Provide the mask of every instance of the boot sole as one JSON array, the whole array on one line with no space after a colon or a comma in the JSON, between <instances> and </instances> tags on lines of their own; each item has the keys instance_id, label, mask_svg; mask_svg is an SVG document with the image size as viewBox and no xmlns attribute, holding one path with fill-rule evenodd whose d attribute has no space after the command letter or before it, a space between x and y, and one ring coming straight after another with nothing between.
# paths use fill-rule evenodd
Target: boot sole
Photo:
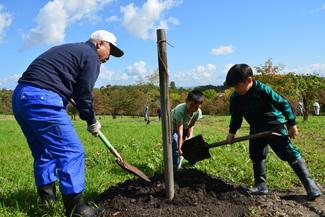
<instances>
[{"instance_id":1,"label":"boot sole","mask_svg":"<svg viewBox=\"0 0 325 217\"><path fill-rule=\"evenodd\" d=\"M318 193L311 196L308 196L308 201L313 201L318 197L322 195L322 193Z\"/></svg>"},{"instance_id":2,"label":"boot sole","mask_svg":"<svg viewBox=\"0 0 325 217\"><path fill-rule=\"evenodd\" d=\"M267 190L265 191L253 192L246 190L244 192L249 195L268 195L269 193L269 191Z\"/></svg>"}]
</instances>

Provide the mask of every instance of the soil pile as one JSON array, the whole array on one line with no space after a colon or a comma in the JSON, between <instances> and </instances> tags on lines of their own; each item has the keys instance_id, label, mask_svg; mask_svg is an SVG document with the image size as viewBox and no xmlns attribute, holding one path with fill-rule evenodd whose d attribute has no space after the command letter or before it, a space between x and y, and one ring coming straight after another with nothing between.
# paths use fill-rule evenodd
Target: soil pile
<instances>
[{"instance_id":1,"label":"soil pile","mask_svg":"<svg viewBox=\"0 0 325 217\"><path fill-rule=\"evenodd\" d=\"M319 197L316 201L310 202L306 201L305 191L302 187L289 191L274 191L267 195L248 195L244 192L245 186L231 182L222 178L209 175L201 172L195 169L184 169L174 173L175 187L175 195L172 201L166 199L165 194L164 174L157 174L150 178L151 182L147 182L141 179L131 179L110 188L100 195L97 204L106 208L104 216L133 217L192 217L196 216L203 217L243 217L247 216L274 217L315 217L325 217L325 196Z\"/></svg>"}]
</instances>

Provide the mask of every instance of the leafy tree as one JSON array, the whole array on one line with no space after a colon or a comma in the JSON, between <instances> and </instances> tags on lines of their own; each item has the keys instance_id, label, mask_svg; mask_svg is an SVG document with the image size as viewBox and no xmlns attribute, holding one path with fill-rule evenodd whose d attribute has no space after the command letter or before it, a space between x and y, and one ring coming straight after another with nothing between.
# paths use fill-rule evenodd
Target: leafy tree
<instances>
[{"instance_id":1,"label":"leafy tree","mask_svg":"<svg viewBox=\"0 0 325 217\"><path fill-rule=\"evenodd\" d=\"M207 89L209 90L205 90L203 93L205 98L207 99L211 99L217 94L215 90L213 89Z\"/></svg>"},{"instance_id":2,"label":"leafy tree","mask_svg":"<svg viewBox=\"0 0 325 217\"><path fill-rule=\"evenodd\" d=\"M180 100L180 95L177 93L170 93L169 96L170 102L170 106L173 108L182 102Z\"/></svg>"},{"instance_id":3,"label":"leafy tree","mask_svg":"<svg viewBox=\"0 0 325 217\"><path fill-rule=\"evenodd\" d=\"M97 114L106 114L107 112L107 108L106 104L108 99L107 100L107 95L103 94L104 92L100 89L95 88L92 93L93 95L94 101L93 105L94 109L95 110Z\"/></svg>"},{"instance_id":4,"label":"leafy tree","mask_svg":"<svg viewBox=\"0 0 325 217\"><path fill-rule=\"evenodd\" d=\"M274 66L270 58L265 64L266 65L262 65L259 67L253 67L257 70L256 71L258 74L254 76L254 79L259 81L271 87L276 92L282 95L289 97L295 95L292 91L294 85L289 75L281 74L280 74L283 70L285 66L281 64L278 65L280 66Z\"/></svg>"},{"instance_id":5,"label":"leafy tree","mask_svg":"<svg viewBox=\"0 0 325 217\"><path fill-rule=\"evenodd\" d=\"M174 81L171 81L170 84L170 90L172 91L177 89L176 85Z\"/></svg>"},{"instance_id":6,"label":"leafy tree","mask_svg":"<svg viewBox=\"0 0 325 217\"><path fill-rule=\"evenodd\" d=\"M201 90L203 92L207 90L215 90L215 92L223 92L226 88L227 90L228 86L224 84L222 85L217 86L211 85L205 85L196 87L193 89Z\"/></svg>"},{"instance_id":7,"label":"leafy tree","mask_svg":"<svg viewBox=\"0 0 325 217\"><path fill-rule=\"evenodd\" d=\"M149 88L153 88L151 87L158 86L159 84L159 73L158 69L154 69L152 74L146 74L142 77L143 76L138 76L138 80L136 81L137 85L142 86L147 86Z\"/></svg>"},{"instance_id":8,"label":"leafy tree","mask_svg":"<svg viewBox=\"0 0 325 217\"><path fill-rule=\"evenodd\" d=\"M75 108L76 107L71 104L69 104L66 110L68 114L72 115L71 116L71 120L76 120L76 115L78 115L78 110Z\"/></svg>"},{"instance_id":9,"label":"leafy tree","mask_svg":"<svg viewBox=\"0 0 325 217\"><path fill-rule=\"evenodd\" d=\"M105 88L101 88L101 92L104 97L104 102L105 104L103 105L108 113L112 114L113 119L116 119L118 113L124 110L127 104L127 101L130 100L128 93L128 89L123 86L108 86ZM98 101L97 99L96 102Z\"/></svg>"},{"instance_id":10,"label":"leafy tree","mask_svg":"<svg viewBox=\"0 0 325 217\"><path fill-rule=\"evenodd\" d=\"M315 99L321 97L322 89L324 89L324 78L318 77L320 76L316 74L298 75L293 74L295 73L281 74L284 68L284 65L274 66L270 58L265 64L258 67L254 67L258 74L254 76L254 79L258 80L272 87L274 91L284 96L288 100L292 103L298 101L302 100L304 105L304 111L303 115L304 117L304 121L308 120L308 115Z\"/></svg>"},{"instance_id":11,"label":"leafy tree","mask_svg":"<svg viewBox=\"0 0 325 217\"><path fill-rule=\"evenodd\" d=\"M12 113L11 102L12 95L13 91L5 89L2 89L0 93L0 113L7 114L8 114Z\"/></svg>"},{"instance_id":12,"label":"leafy tree","mask_svg":"<svg viewBox=\"0 0 325 217\"><path fill-rule=\"evenodd\" d=\"M143 114L144 106L146 103L146 99L144 91L143 93L143 88L142 88L138 86L130 86L129 92L129 96L130 100L127 101L127 104L125 110L127 114L129 114L133 116L142 116Z\"/></svg>"},{"instance_id":13,"label":"leafy tree","mask_svg":"<svg viewBox=\"0 0 325 217\"><path fill-rule=\"evenodd\" d=\"M143 88L143 90L146 95L146 100L143 104L142 109L143 110L146 104L149 108L149 114L155 114L156 110L160 103L160 95L158 85L159 87L159 70L155 69L152 74L147 74L142 77L143 76L138 76L138 81L136 81L136 82L138 86Z\"/></svg>"},{"instance_id":14,"label":"leafy tree","mask_svg":"<svg viewBox=\"0 0 325 217\"><path fill-rule=\"evenodd\" d=\"M325 78L321 78L318 74L309 74L295 75L294 73L290 73L289 76L291 77L292 81L295 85L296 98L300 98L303 102L304 108L303 113L304 121L308 121L308 114L309 114L315 100L320 98L324 96L323 95L325 87Z\"/></svg>"}]
</instances>

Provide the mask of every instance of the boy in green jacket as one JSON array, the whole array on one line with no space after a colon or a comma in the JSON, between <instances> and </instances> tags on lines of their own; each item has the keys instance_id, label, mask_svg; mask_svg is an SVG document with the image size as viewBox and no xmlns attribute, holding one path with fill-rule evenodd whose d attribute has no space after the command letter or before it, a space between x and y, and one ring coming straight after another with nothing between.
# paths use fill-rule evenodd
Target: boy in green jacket
<instances>
[{"instance_id":1,"label":"boy in green jacket","mask_svg":"<svg viewBox=\"0 0 325 217\"><path fill-rule=\"evenodd\" d=\"M268 192L266 181L266 159L268 152L268 144L281 160L288 162L303 184L307 192L307 196L308 200L313 200L323 194L315 183L309 173L305 163L298 149L293 146L290 139L295 139L298 134L298 131L295 120L295 115L289 102L280 95L273 91L272 88L258 81L253 80L253 71L247 64L236 64L227 73L226 81L229 87L234 87L235 90L231 96L230 101L230 111L231 117L229 133L227 137L228 141L231 145L237 131L241 127L243 116L250 126L250 134L271 130L280 124L283 124L276 132L289 137L273 136L269 136L249 141L249 147L250 157L253 162L253 166L255 183L253 187L246 190L249 194L263 194ZM284 124L284 118L287 120L288 134Z\"/></svg>"}]
</instances>

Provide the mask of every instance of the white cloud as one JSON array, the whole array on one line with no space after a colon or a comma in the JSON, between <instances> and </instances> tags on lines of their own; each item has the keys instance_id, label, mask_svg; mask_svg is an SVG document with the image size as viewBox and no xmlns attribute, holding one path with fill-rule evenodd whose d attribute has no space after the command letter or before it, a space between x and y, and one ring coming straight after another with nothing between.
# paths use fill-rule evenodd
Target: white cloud
<instances>
[{"instance_id":1,"label":"white cloud","mask_svg":"<svg viewBox=\"0 0 325 217\"><path fill-rule=\"evenodd\" d=\"M4 88L10 90L14 90L17 84L18 80L21 76L21 75L20 75L17 74L13 75L9 77L0 79L0 89Z\"/></svg>"},{"instance_id":2,"label":"white cloud","mask_svg":"<svg viewBox=\"0 0 325 217\"><path fill-rule=\"evenodd\" d=\"M207 64L206 66L202 66L200 65L198 66L194 69L190 70L187 74L189 77L195 80L204 80L213 78L213 73L216 68L216 66L211 64Z\"/></svg>"},{"instance_id":3,"label":"white cloud","mask_svg":"<svg viewBox=\"0 0 325 217\"><path fill-rule=\"evenodd\" d=\"M317 12L321 10L325 10L325 4L323 4L320 8L316 8L316 9L309 12L309 13L313 13Z\"/></svg>"},{"instance_id":4,"label":"white cloud","mask_svg":"<svg viewBox=\"0 0 325 217\"><path fill-rule=\"evenodd\" d=\"M147 62L141 61L137 62L136 62L132 65L127 66L127 68L123 71L125 72L118 71L114 71L106 70L103 65L102 65L100 74L95 86L96 87L105 86L109 84L113 85L117 84L118 85L123 85L134 84L135 82L139 80L139 76L144 79L146 78L144 77L150 73L152 73L148 69L146 63Z\"/></svg>"},{"instance_id":5,"label":"white cloud","mask_svg":"<svg viewBox=\"0 0 325 217\"><path fill-rule=\"evenodd\" d=\"M128 66L126 70L125 71L128 75L137 76L139 75L142 76L146 75L148 72L148 70L146 66L146 62L142 61L141 61L134 63L134 65L132 66Z\"/></svg>"},{"instance_id":6,"label":"white cloud","mask_svg":"<svg viewBox=\"0 0 325 217\"><path fill-rule=\"evenodd\" d=\"M226 75L231 67L235 65L233 64L228 64L224 66L224 70L222 72L223 75Z\"/></svg>"},{"instance_id":7,"label":"white cloud","mask_svg":"<svg viewBox=\"0 0 325 217\"><path fill-rule=\"evenodd\" d=\"M113 77L116 73L113 71L108 70L105 70L101 71L99 75L99 79L109 81L113 79Z\"/></svg>"},{"instance_id":8,"label":"white cloud","mask_svg":"<svg viewBox=\"0 0 325 217\"><path fill-rule=\"evenodd\" d=\"M41 44L53 45L61 43L64 41L66 29L74 23L78 21L82 25L87 22L88 24L95 25L102 19L95 14L113 0L54 0L49 2L42 8L41 8L34 20L37 25L21 36L25 41L25 43L20 50L25 50ZM167 0L163 1L159 0L147 0L142 6L141 8L134 6L134 3L120 8L121 12L124 14L123 25L131 35L145 39L154 39L157 28L169 29L168 24L178 25L179 21L173 17L164 18L165 12L170 9L181 4L183 0ZM115 15L104 20L107 22L113 22L120 19ZM2 25L1 18L8 14L0 14L0 43L1 41Z\"/></svg>"},{"instance_id":9,"label":"white cloud","mask_svg":"<svg viewBox=\"0 0 325 217\"><path fill-rule=\"evenodd\" d=\"M168 29L168 22L172 24L179 24L179 22L176 18L170 17L165 20L164 17L164 12L178 5L182 4L182 0L167 0L163 1L157 0L147 0L142 6L141 8L134 5L134 3L128 5L119 9L124 15L122 24L127 30L130 35L146 40L150 39L155 40L156 29L161 28Z\"/></svg>"},{"instance_id":10,"label":"white cloud","mask_svg":"<svg viewBox=\"0 0 325 217\"><path fill-rule=\"evenodd\" d=\"M283 70L286 72L294 72L296 74L313 74L315 73L323 77L325 77L325 64L317 63L318 64L313 64L305 66L301 66L296 68L290 68L292 69L286 68Z\"/></svg>"},{"instance_id":11,"label":"white cloud","mask_svg":"<svg viewBox=\"0 0 325 217\"><path fill-rule=\"evenodd\" d=\"M129 76L125 73L124 72L120 78L120 80L127 81L125 80L129 80Z\"/></svg>"},{"instance_id":12,"label":"white cloud","mask_svg":"<svg viewBox=\"0 0 325 217\"><path fill-rule=\"evenodd\" d=\"M14 17L13 16L11 13L7 12L3 12L1 11L5 8L4 7L1 3L0 5L0 44L3 43L5 43L4 38L6 34L6 33L5 29L11 25Z\"/></svg>"},{"instance_id":13,"label":"white cloud","mask_svg":"<svg viewBox=\"0 0 325 217\"><path fill-rule=\"evenodd\" d=\"M102 20L101 17L100 17L96 15L87 15L83 17L87 20L84 22L79 22L79 25L88 25L89 22L90 24L90 25L94 26L96 25Z\"/></svg>"},{"instance_id":14,"label":"white cloud","mask_svg":"<svg viewBox=\"0 0 325 217\"><path fill-rule=\"evenodd\" d=\"M180 23L178 19L173 17L171 17L167 20L174 25L179 25Z\"/></svg>"},{"instance_id":15,"label":"white cloud","mask_svg":"<svg viewBox=\"0 0 325 217\"><path fill-rule=\"evenodd\" d=\"M235 49L233 46L221 46L216 49L214 47L212 50L212 54L217 56L220 55L227 55L233 53Z\"/></svg>"},{"instance_id":16,"label":"white cloud","mask_svg":"<svg viewBox=\"0 0 325 217\"><path fill-rule=\"evenodd\" d=\"M200 65L193 69L192 69L187 72L181 72L173 74L170 74L170 79L171 81L175 81L177 83L202 83L200 82L206 83L215 80L214 71L215 73L216 67L216 66L212 64L208 64L204 66Z\"/></svg>"},{"instance_id":17,"label":"white cloud","mask_svg":"<svg viewBox=\"0 0 325 217\"><path fill-rule=\"evenodd\" d=\"M84 18L89 20L93 24L98 22L98 17L94 15L97 11L102 9L106 5L113 0L56 0L48 2L40 11L38 15L34 20L37 24L37 26L29 31L27 34L23 34L22 38L26 41L21 50L25 50L30 48L44 43L50 45L57 44L64 41L65 35L65 31L67 27L75 22Z\"/></svg>"},{"instance_id":18,"label":"white cloud","mask_svg":"<svg viewBox=\"0 0 325 217\"><path fill-rule=\"evenodd\" d=\"M113 22L118 20L118 17L115 15L110 17L104 20L109 23L109 22Z\"/></svg>"}]
</instances>

